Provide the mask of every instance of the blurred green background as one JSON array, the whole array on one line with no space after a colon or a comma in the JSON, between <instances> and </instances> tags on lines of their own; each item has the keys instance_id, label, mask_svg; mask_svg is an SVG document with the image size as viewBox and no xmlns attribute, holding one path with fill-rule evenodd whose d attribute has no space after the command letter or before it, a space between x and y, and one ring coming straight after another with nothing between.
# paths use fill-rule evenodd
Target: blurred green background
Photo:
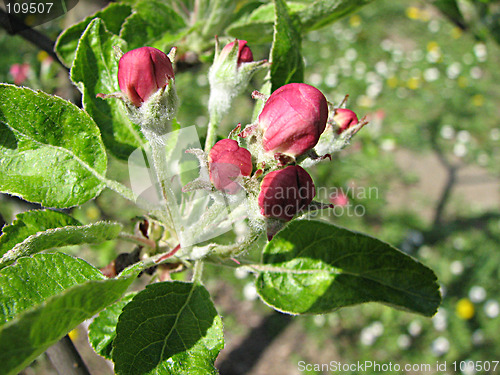
<instances>
[{"instance_id":1,"label":"blurred green background","mask_svg":"<svg viewBox=\"0 0 500 375\"><path fill-rule=\"evenodd\" d=\"M428 319L375 304L348 308L324 316L282 317L258 301L251 275L214 266L207 268L206 283L224 320L226 345L218 361L222 374L326 374L339 372L319 371L300 371L298 363L327 364L334 360L349 364L367 360L380 363L431 364L432 372L412 371L406 373L500 373L500 363L493 372L494 361L500 361L500 51L494 33L498 18L475 20L474 8L462 0L464 14L472 20L464 30L460 19L444 16L436 6L447 2L377 0L357 13L323 29L306 34L302 43L306 64L306 82L320 88L330 101L338 104L349 93L348 107L361 117L366 115L370 122L341 153L313 168L312 173L322 201L343 197L334 210L322 213L322 219L376 236L399 247L433 269L441 285L443 303L435 317ZM75 99L65 71L46 54L23 40L0 29L0 81L19 84ZM181 104L179 123L186 125L197 124L202 134L207 122L208 83L205 66L176 75ZM141 212L109 191L72 212L85 223L101 218L120 220L133 226L132 218ZM62 29L102 7L106 3L82 1L67 15L36 28L54 40ZM75 253L102 267L122 251L130 251L130 245L119 242L109 242L102 245L72 249ZM261 76L255 78L246 94L237 99L230 119L224 120L222 135L238 123L249 124L253 105L249 92L260 87ZM0 198L0 225L10 222L17 213L35 207L3 194ZM83 345L86 340L83 328L72 334L96 375L112 373L110 367L92 357ZM55 374L43 356L23 373L28 374ZM127 180L126 164L111 159L109 174ZM491 361L491 371L475 371L459 361ZM267 57L269 45L252 46L256 60ZM447 362L447 371L436 371L436 361ZM499 2L483 2L499 11ZM364 373L385 373L370 370Z\"/></svg>"}]
</instances>

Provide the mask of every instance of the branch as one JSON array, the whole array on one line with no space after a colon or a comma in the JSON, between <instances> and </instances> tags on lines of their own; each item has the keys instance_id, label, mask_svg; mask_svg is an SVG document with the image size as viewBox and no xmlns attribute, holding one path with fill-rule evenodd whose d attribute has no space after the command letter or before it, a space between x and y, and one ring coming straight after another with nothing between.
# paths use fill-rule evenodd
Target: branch
<instances>
[{"instance_id":1,"label":"branch","mask_svg":"<svg viewBox=\"0 0 500 375\"><path fill-rule=\"evenodd\" d=\"M40 49L46 52L66 70L70 71L59 59L54 50L55 42L50 39L45 35L27 25L22 21L11 14L9 14L0 8L0 26L4 29L11 35L15 35L17 34Z\"/></svg>"},{"instance_id":2,"label":"branch","mask_svg":"<svg viewBox=\"0 0 500 375\"><path fill-rule=\"evenodd\" d=\"M46 352L51 362L57 371L59 375L91 375L82 359L68 335L67 335L47 350Z\"/></svg>"}]
</instances>

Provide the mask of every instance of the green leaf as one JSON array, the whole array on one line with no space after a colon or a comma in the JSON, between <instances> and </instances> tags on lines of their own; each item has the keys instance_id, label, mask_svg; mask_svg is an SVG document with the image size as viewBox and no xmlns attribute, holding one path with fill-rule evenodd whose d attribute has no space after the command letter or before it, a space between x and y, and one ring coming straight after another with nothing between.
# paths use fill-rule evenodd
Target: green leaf
<instances>
[{"instance_id":1,"label":"green leaf","mask_svg":"<svg viewBox=\"0 0 500 375\"><path fill-rule=\"evenodd\" d=\"M82 224L72 217L61 212L49 210L34 210L18 214L12 224L6 226L2 228L2 234L0 237L0 256L2 256L17 244L22 242L32 235L50 229L68 226L69 225L80 225Z\"/></svg>"},{"instance_id":2,"label":"green leaf","mask_svg":"<svg viewBox=\"0 0 500 375\"><path fill-rule=\"evenodd\" d=\"M2 317L8 321L0 327L0 360L2 364L2 373L7 375L16 374L58 340L83 321L90 318L108 305L114 302L123 294L135 277L107 279L96 269L84 261L59 253L54 254L39 254L33 257L20 259L16 264L5 268L0 272L1 304Z\"/></svg>"},{"instance_id":3,"label":"green leaf","mask_svg":"<svg viewBox=\"0 0 500 375\"><path fill-rule=\"evenodd\" d=\"M275 7L273 3L268 3L262 5L254 10L247 16L242 18L228 27L227 32L230 35L236 38L246 40L251 44L261 44L271 42L273 34L275 17ZM289 10L293 14L307 7L309 5L305 3L292 2L287 4Z\"/></svg>"},{"instance_id":4,"label":"green leaf","mask_svg":"<svg viewBox=\"0 0 500 375\"><path fill-rule=\"evenodd\" d=\"M374 0L318 0L300 11L296 14L300 20L304 31L312 31L326 26L334 22L347 15L356 11L365 5L372 2Z\"/></svg>"},{"instance_id":5,"label":"green leaf","mask_svg":"<svg viewBox=\"0 0 500 375\"><path fill-rule=\"evenodd\" d=\"M319 0L312 2L287 2L286 4L292 19L300 21L302 33L304 33L324 27L334 22L347 15L356 11L374 0ZM246 17L242 18L228 27L227 33L232 36L237 38L246 40L250 43L266 43L270 41L273 29L274 13L274 5L269 3L262 5Z\"/></svg>"},{"instance_id":6,"label":"green leaf","mask_svg":"<svg viewBox=\"0 0 500 375\"><path fill-rule=\"evenodd\" d=\"M135 11L126 21L119 36L128 43L128 48L133 49L145 46L151 46L156 41L161 39L164 43L170 40L171 42L175 41L180 30L186 27L184 20L171 8L162 2L154 0L143 0L134 5ZM161 49L166 46L157 46Z\"/></svg>"},{"instance_id":7,"label":"green leaf","mask_svg":"<svg viewBox=\"0 0 500 375\"><path fill-rule=\"evenodd\" d=\"M101 19L94 19L87 27L79 42L74 63L71 70L71 78L83 95L82 99L84 108L96 122L101 130L103 141L107 149L116 157L127 160L131 152L144 142L139 127L129 121L124 105L117 99L112 98L104 100L95 96L100 93L109 94L120 91L117 80L118 62L112 47L120 47L124 52L128 49L125 41L107 30Z\"/></svg>"},{"instance_id":8,"label":"green leaf","mask_svg":"<svg viewBox=\"0 0 500 375\"><path fill-rule=\"evenodd\" d=\"M59 35L54 48L61 61L68 67L72 66L75 56L79 40L82 34L85 30L90 22L95 18L99 18L103 20L106 25L107 30L114 34L118 35L125 19L132 14L132 9L129 5L117 3L111 3L105 8L86 18L78 23L73 25L65 30Z\"/></svg>"},{"instance_id":9,"label":"green leaf","mask_svg":"<svg viewBox=\"0 0 500 375\"><path fill-rule=\"evenodd\" d=\"M432 270L388 244L366 235L350 231L324 222L300 220L291 222L285 229L278 233L266 247L263 253L263 265L257 267L260 272L256 282L257 290L263 301L278 310L292 314L313 313L327 313L345 306L374 301L429 316L435 313L441 300L436 277Z\"/></svg>"},{"instance_id":10,"label":"green leaf","mask_svg":"<svg viewBox=\"0 0 500 375\"><path fill-rule=\"evenodd\" d=\"M120 375L133 374L133 375L146 374L197 375L218 374L213 364L219 352L223 347L222 323L205 288L200 284L177 282L164 282L146 286L145 290L136 295L132 301L124 308L117 325L112 354L116 373Z\"/></svg>"},{"instance_id":11,"label":"green leaf","mask_svg":"<svg viewBox=\"0 0 500 375\"><path fill-rule=\"evenodd\" d=\"M84 225L64 214L52 211L32 211L18 216L16 221L13 225L6 228L7 232L0 237L0 254L5 246L3 246L4 236L8 247L14 241L20 241L5 252L0 260L0 269L10 264L19 258L24 256L28 256L48 249L72 245L88 243L98 243L117 238L123 227L120 223L112 222L100 222ZM27 217L27 224L20 220ZM10 229L11 235L8 234Z\"/></svg>"},{"instance_id":12,"label":"green leaf","mask_svg":"<svg viewBox=\"0 0 500 375\"><path fill-rule=\"evenodd\" d=\"M25 88L20 88L13 85L0 84L0 191L19 196L26 200L39 203L47 207L56 207L63 208L81 204L98 195L105 185L101 182L107 166L107 159L98 129L94 122L85 112L74 105L60 98Z\"/></svg>"},{"instance_id":13,"label":"green leaf","mask_svg":"<svg viewBox=\"0 0 500 375\"><path fill-rule=\"evenodd\" d=\"M233 0L213 0L209 2L208 11L209 13L205 20L204 18L204 23L202 31L202 35L209 38L213 38L215 35L219 34L224 31L225 27L232 17L234 15L237 4L237 2Z\"/></svg>"},{"instance_id":14,"label":"green leaf","mask_svg":"<svg viewBox=\"0 0 500 375\"><path fill-rule=\"evenodd\" d=\"M113 341L116 336L116 326L118 322L119 315L121 314L123 309L132 299L137 293L130 293L122 298L121 300L108 307L97 316L89 326L89 341L94 350L100 355L110 360L111 360L112 345Z\"/></svg>"},{"instance_id":15,"label":"green leaf","mask_svg":"<svg viewBox=\"0 0 500 375\"><path fill-rule=\"evenodd\" d=\"M271 63L271 77L272 91L288 83L295 82L303 82L304 74L304 64L301 53L301 36L296 23L289 15L287 6L284 0L274 0L276 17L275 23L274 36L270 59Z\"/></svg>"}]
</instances>

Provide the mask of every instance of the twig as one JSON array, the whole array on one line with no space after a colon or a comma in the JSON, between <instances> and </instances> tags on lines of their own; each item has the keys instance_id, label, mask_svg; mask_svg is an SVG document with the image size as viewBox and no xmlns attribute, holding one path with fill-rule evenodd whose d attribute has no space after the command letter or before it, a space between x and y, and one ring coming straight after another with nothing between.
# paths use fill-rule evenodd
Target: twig
<instances>
[{"instance_id":1,"label":"twig","mask_svg":"<svg viewBox=\"0 0 500 375\"><path fill-rule=\"evenodd\" d=\"M45 35L27 25L16 17L11 14L9 14L0 8L0 26L4 29L11 35L15 35L17 34L40 49L46 52L65 69L69 72L69 70L59 59L54 50L55 42L50 39Z\"/></svg>"},{"instance_id":2,"label":"twig","mask_svg":"<svg viewBox=\"0 0 500 375\"><path fill-rule=\"evenodd\" d=\"M67 335L47 350L46 352L51 362L57 371L59 375L91 375L89 371L68 335Z\"/></svg>"}]
</instances>

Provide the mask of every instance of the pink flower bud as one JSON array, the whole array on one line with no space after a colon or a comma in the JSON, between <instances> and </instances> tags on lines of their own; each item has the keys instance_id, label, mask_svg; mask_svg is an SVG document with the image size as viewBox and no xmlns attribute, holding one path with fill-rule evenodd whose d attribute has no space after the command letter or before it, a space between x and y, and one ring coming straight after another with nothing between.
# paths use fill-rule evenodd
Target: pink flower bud
<instances>
[{"instance_id":1,"label":"pink flower bud","mask_svg":"<svg viewBox=\"0 0 500 375\"><path fill-rule=\"evenodd\" d=\"M247 46L247 41L243 40L237 40L234 42L232 42L226 45L222 50L220 55L221 59L225 59L226 57L231 51L236 42L238 42L238 57L237 62L238 66L243 62L252 62L253 60L253 55L251 49Z\"/></svg>"},{"instance_id":2,"label":"pink flower bud","mask_svg":"<svg viewBox=\"0 0 500 375\"><path fill-rule=\"evenodd\" d=\"M301 83L291 83L277 89L268 99L258 119L259 125L263 131L263 147L266 152L282 153L294 156L300 156L315 146L325 128L328 116L328 105L325 97L316 87Z\"/></svg>"},{"instance_id":3,"label":"pink flower bud","mask_svg":"<svg viewBox=\"0 0 500 375\"><path fill-rule=\"evenodd\" d=\"M302 209L308 206L311 202L316 194L314 184L310 176L302 167L294 165L286 168L268 173L263 179L258 199L258 203L261 210L261 214L266 217L281 219L285 221L289 221Z\"/></svg>"},{"instance_id":4,"label":"pink flower bud","mask_svg":"<svg viewBox=\"0 0 500 375\"><path fill-rule=\"evenodd\" d=\"M335 112L333 119L339 127L336 133L340 134L346 130L358 124L358 118L356 114L352 111L348 109L338 108Z\"/></svg>"},{"instance_id":5,"label":"pink flower bud","mask_svg":"<svg viewBox=\"0 0 500 375\"><path fill-rule=\"evenodd\" d=\"M29 64L28 63L18 64L16 63L11 66L9 72L12 76L16 85L19 85L23 83L27 78L31 69Z\"/></svg>"},{"instance_id":6,"label":"pink flower bud","mask_svg":"<svg viewBox=\"0 0 500 375\"><path fill-rule=\"evenodd\" d=\"M239 176L250 176L252 169L252 160L250 152L246 149L239 146L235 140L228 139L224 139L217 142L210 151L208 156L210 180L217 190L221 190L228 194L235 194L242 188L235 180Z\"/></svg>"},{"instance_id":7,"label":"pink flower bud","mask_svg":"<svg viewBox=\"0 0 500 375\"><path fill-rule=\"evenodd\" d=\"M118 81L120 89L136 107L140 107L146 100L158 90L165 87L170 79L174 78L174 72L171 62L165 53L155 48L149 47L143 47L129 51L124 54L119 61L118 74Z\"/></svg>"},{"instance_id":8,"label":"pink flower bud","mask_svg":"<svg viewBox=\"0 0 500 375\"><path fill-rule=\"evenodd\" d=\"M347 206L349 203L349 199L347 195L346 195L341 191L331 195L329 199L331 203L335 206L342 206L340 207Z\"/></svg>"}]
</instances>

